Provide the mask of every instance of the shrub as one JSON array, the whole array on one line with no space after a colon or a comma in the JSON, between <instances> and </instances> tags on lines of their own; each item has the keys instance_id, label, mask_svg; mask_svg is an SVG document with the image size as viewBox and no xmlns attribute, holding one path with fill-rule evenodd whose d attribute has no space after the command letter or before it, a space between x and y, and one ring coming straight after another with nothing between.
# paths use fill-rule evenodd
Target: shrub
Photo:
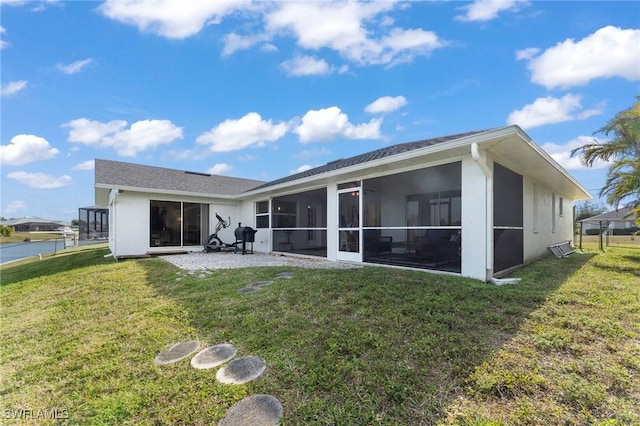
<instances>
[{"instance_id":1,"label":"shrub","mask_svg":"<svg viewBox=\"0 0 640 426\"><path fill-rule=\"evenodd\" d=\"M8 237L12 236L13 232L13 228L9 226L1 225L0 226L0 235L4 237Z\"/></svg>"},{"instance_id":2,"label":"shrub","mask_svg":"<svg viewBox=\"0 0 640 426\"><path fill-rule=\"evenodd\" d=\"M640 228L636 227L632 227L628 228L615 228L611 230L610 229L610 234L613 235L632 235L640 229Z\"/></svg>"}]
</instances>

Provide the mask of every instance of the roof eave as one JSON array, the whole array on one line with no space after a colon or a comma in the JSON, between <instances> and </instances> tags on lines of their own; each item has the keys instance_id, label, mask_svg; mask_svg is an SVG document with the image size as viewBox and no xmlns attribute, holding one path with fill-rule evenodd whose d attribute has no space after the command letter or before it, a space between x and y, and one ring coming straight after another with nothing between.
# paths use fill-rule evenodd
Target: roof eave
<instances>
[{"instance_id":1,"label":"roof eave","mask_svg":"<svg viewBox=\"0 0 640 426\"><path fill-rule=\"evenodd\" d=\"M129 186L95 183L95 189L102 189L126 191L141 193L163 194L172 195L190 196L191 197L206 198L225 199L232 200L234 199L233 195L213 194L197 192L182 191L178 190L163 189L145 188Z\"/></svg>"},{"instance_id":2,"label":"roof eave","mask_svg":"<svg viewBox=\"0 0 640 426\"><path fill-rule=\"evenodd\" d=\"M421 157L470 145L475 142L480 142L514 134L517 126L511 126L474 134L438 144L432 145L366 162L353 165L295 180L254 190L250 190L237 195L238 199L246 198L266 193L275 192L294 186L309 184L319 181L335 178L341 175L347 175L355 171L367 169L404 161L417 157Z\"/></svg>"},{"instance_id":3,"label":"roof eave","mask_svg":"<svg viewBox=\"0 0 640 426\"><path fill-rule=\"evenodd\" d=\"M588 200L593 198L589 192L563 167L536 143L518 126L514 125L517 135L524 141L541 156L568 180L584 195L584 198L575 198L580 199Z\"/></svg>"}]
</instances>

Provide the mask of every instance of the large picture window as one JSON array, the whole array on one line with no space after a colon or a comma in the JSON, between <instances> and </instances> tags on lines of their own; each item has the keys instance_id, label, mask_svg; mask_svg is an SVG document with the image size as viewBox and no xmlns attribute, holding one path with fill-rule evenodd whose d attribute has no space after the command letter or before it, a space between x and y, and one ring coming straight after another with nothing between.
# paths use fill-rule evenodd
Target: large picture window
<instances>
[{"instance_id":1,"label":"large picture window","mask_svg":"<svg viewBox=\"0 0 640 426\"><path fill-rule=\"evenodd\" d=\"M205 204L168 201L164 201L150 200L150 247L169 247L202 245L208 234L209 210L209 206Z\"/></svg>"}]
</instances>

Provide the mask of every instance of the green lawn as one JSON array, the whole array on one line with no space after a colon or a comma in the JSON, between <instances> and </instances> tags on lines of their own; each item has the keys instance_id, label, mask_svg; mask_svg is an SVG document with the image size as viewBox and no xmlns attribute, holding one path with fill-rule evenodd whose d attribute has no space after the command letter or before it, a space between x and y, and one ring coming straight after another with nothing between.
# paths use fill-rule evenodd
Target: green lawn
<instances>
[{"instance_id":1,"label":"green lawn","mask_svg":"<svg viewBox=\"0 0 640 426\"><path fill-rule=\"evenodd\" d=\"M283 424L390 425L451 424L481 425L580 424L625 425L640 421L640 248L629 246L610 248L605 255L592 250L563 259L547 258L513 273L522 279L521 284L499 287L467 279L377 267L343 270L313 270L277 268L255 268L190 275L159 259L117 261L104 257L108 250L92 248L0 269L1 278L0 423L12 423L6 416L25 410L61 410L68 424L215 424L235 402L251 394L266 393L277 397L284 406ZM243 385L217 384L214 370L194 370L187 360L169 366L154 366L154 357L169 344L192 338L209 345L228 341L238 347L238 356L257 355L267 360L267 372L257 380ZM294 272L292 280L280 280L256 293L240 294L236 290L252 282L271 279L284 270Z\"/></svg>"}]
</instances>

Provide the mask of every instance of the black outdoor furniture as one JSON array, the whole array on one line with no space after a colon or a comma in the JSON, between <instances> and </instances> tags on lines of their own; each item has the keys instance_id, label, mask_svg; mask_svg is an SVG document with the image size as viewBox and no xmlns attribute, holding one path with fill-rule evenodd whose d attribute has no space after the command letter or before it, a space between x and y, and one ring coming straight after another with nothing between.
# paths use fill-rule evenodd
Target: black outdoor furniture
<instances>
[{"instance_id":1,"label":"black outdoor furniture","mask_svg":"<svg viewBox=\"0 0 640 426\"><path fill-rule=\"evenodd\" d=\"M253 254L253 244L255 241L255 235L258 231L248 226L243 227L240 222L234 232L236 240L235 243L236 251L238 251L240 246L243 255L247 253ZM247 250L247 243L251 244L250 245L250 250Z\"/></svg>"}]
</instances>

